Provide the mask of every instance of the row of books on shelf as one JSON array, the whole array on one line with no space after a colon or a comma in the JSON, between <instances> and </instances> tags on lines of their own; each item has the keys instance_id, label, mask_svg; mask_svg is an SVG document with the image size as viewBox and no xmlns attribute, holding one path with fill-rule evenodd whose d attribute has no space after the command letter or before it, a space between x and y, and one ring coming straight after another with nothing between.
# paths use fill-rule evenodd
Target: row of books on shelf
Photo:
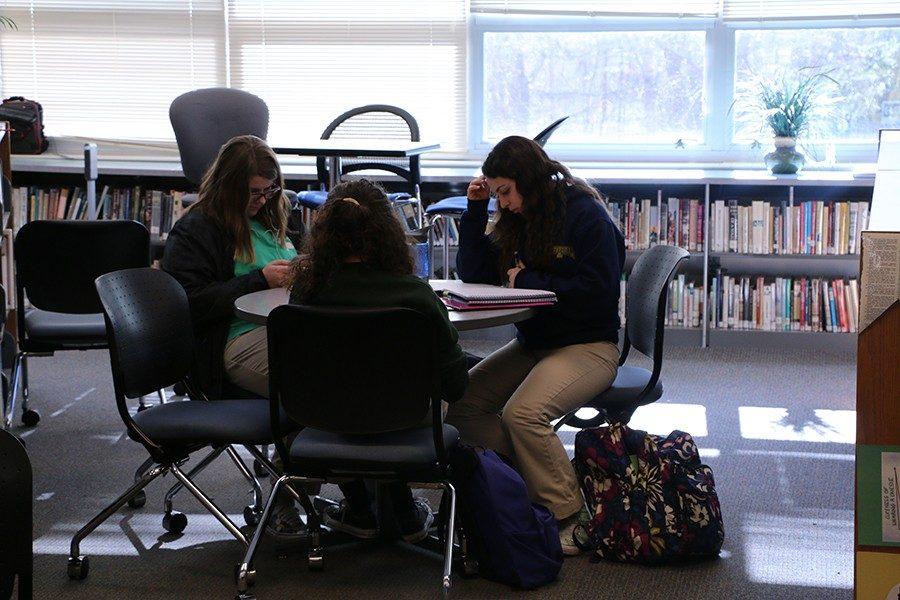
<instances>
[{"instance_id":1,"label":"row of books on shelf","mask_svg":"<svg viewBox=\"0 0 900 600\"><path fill-rule=\"evenodd\" d=\"M690 280L681 273L670 282L665 320L666 326L696 328L701 327L704 303L709 302L709 327L716 329L790 331L857 332L859 304L858 280L831 279L807 277L770 277L730 276L720 268L711 281L708 295L702 284ZM623 276L620 289L619 316L623 326L625 322L624 305L625 280Z\"/></svg>"},{"instance_id":2,"label":"row of books on shelf","mask_svg":"<svg viewBox=\"0 0 900 600\"><path fill-rule=\"evenodd\" d=\"M869 206L867 202L804 201L796 205L753 200L749 206L741 205L735 200L717 200L710 206L710 250L714 252L732 252L762 254L783 254L829 255L858 254L861 232L867 227Z\"/></svg>"},{"instance_id":3,"label":"row of books on shelf","mask_svg":"<svg viewBox=\"0 0 900 600\"><path fill-rule=\"evenodd\" d=\"M655 202L648 199L621 201L611 200L608 205L611 218L619 227L625 238L626 249L645 249L658 244L678 245L689 251L702 251L704 240L704 203L696 199L669 198L664 202L661 197Z\"/></svg>"},{"instance_id":4,"label":"row of books on shelf","mask_svg":"<svg viewBox=\"0 0 900 600\"><path fill-rule=\"evenodd\" d=\"M793 205L787 202L751 201L749 205L740 204L738 200L715 200L710 207L709 246L711 251L756 254L776 254L837 255L858 253L861 233L868 225L868 202L830 201L806 201ZM703 251L704 241L704 204L701 200L669 198L664 202L661 196L655 201L648 199L609 202L610 217L617 223L625 238L626 249L641 250L659 244L677 245L693 252Z\"/></svg>"},{"instance_id":5,"label":"row of books on shelf","mask_svg":"<svg viewBox=\"0 0 900 600\"><path fill-rule=\"evenodd\" d=\"M859 291L857 279L832 279L809 277L734 277L718 270L710 285L710 325L715 328L730 329L759 329L773 331L808 331L857 332L859 308Z\"/></svg>"},{"instance_id":6,"label":"row of books on shelf","mask_svg":"<svg viewBox=\"0 0 900 600\"><path fill-rule=\"evenodd\" d=\"M87 220L93 218L107 220L135 220L145 225L153 236L164 240L173 225L184 212L183 198L184 192L146 189L140 187L116 188L104 187L97 202L96 216L90 214L90 202L81 187L44 189L32 186L12 188L12 201L16 208L13 228L15 232L25 223L37 220Z\"/></svg>"}]
</instances>

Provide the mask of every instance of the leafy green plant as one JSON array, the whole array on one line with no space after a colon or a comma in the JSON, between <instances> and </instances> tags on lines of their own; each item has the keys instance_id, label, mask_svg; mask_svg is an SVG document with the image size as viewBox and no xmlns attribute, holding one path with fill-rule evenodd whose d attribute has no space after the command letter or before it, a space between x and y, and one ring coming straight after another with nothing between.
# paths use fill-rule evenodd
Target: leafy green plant
<instances>
[{"instance_id":1,"label":"leafy green plant","mask_svg":"<svg viewBox=\"0 0 900 600\"><path fill-rule=\"evenodd\" d=\"M840 84L830 76L831 72L804 68L793 78L783 77L778 80L767 80L757 77L743 83L736 89L734 105L736 124L757 126L760 133L768 128L774 136L797 138L803 136L815 137L827 131L835 116L835 107L841 99L835 93Z\"/></svg>"},{"instance_id":2,"label":"leafy green plant","mask_svg":"<svg viewBox=\"0 0 900 600\"><path fill-rule=\"evenodd\" d=\"M7 29L17 29L17 25L11 18L4 16L0 15L0 28Z\"/></svg>"}]
</instances>

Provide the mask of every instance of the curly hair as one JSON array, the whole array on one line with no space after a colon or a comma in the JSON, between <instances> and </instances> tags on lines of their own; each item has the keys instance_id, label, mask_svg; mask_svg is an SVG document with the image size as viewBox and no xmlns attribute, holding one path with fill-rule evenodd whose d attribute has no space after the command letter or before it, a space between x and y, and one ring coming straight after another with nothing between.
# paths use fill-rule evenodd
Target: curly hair
<instances>
[{"instance_id":1,"label":"curly hair","mask_svg":"<svg viewBox=\"0 0 900 600\"><path fill-rule=\"evenodd\" d=\"M413 274L414 265L403 230L383 189L368 179L342 182L330 191L326 202L317 212L311 231L304 244L304 257L296 263L292 295L303 302L313 299L326 287L347 261L356 260L371 269L397 275Z\"/></svg>"},{"instance_id":2,"label":"curly hair","mask_svg":"<svg viewBox=\"0 0 900 600\"><path fill-rule=\"evenodd\" d=\"M506 274L518 249L522 247L532 263L526 266L546 270L553 262L552 247L564 224L566 213L566 190L569 186L600 201L600 194L588 183L573 176L567 168L559 162L551 159L540 145L530 139L518 136L510 136L497 143L484 161L482 168L483 175L489 178L503 177L514 180L517 190L523 199L522 210L520 215L500 207L500 215L492 233L492 240L499 250L498 268L502 276Z\"/></svg>"}]
</instances>

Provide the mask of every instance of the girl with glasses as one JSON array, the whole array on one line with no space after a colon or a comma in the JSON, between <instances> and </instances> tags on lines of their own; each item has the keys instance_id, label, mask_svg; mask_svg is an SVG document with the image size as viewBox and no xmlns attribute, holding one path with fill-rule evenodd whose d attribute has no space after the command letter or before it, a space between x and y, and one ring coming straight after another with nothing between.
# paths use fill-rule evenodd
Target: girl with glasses
<instances>
[{"instance_id":1,"label":"girl with glasses","mask_svg":"<svg viewBox=\"0 0 900 600\"><path fill-rule=\"evenodd\" d=\"M199 189L199 199L173 227L168 237L161 266L182 284L188 296L197 343L195 376L200 387L209 398L268 397L268 357L266 328L237 318L234 314L234 302L239 297L252 292L288 285L297 251L288 237L289 204L283 193L283 176L274 152L264 141L254 136L246 135L233 138L224 144L204 176ZM282 494L267 529L270 535L289 543L301 541L303 526L291 497Z\"/></svg>"}]
</instances>

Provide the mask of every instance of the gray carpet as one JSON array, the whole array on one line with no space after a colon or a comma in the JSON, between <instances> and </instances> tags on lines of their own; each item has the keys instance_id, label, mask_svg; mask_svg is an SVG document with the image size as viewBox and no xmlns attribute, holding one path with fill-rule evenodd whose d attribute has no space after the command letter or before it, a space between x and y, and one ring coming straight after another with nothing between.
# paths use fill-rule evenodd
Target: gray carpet
<instances>
[{"instance_id":1,"label":"gray carpet","mask_svg":"<svg viewBox=\"0 0 900 600\"><path fill-rule=\"evenodd\" d=\"M483 580L454 578L455 598L812 598L851 598L853 555L853 460L855 376L854 357L807 352L677 348L668 350L663 375L666 400L638 411L632 424L662 434L676 428L694 433L705 459L714 470L726 524L726 542L720 559L686 566L649 568L605 562L592 564L587 557L567 559L557 583L534 592L520 592ZM125 438L113 403L107 353L94 351L31 360L32 403L44 417L35 430L17 429L27 442L35 473L35 556L36 598L233 598L232 569L242 556L242 548L186 493L176 499L177 508L188 514L189 523L184 536L166 535L160 525L162 497L172 478L150 485L147 506L139 510L123 509L85 541L81 551L91 557L91 573L84 582L70 582L66 576L66 558L72 534L127 486L135 466L147 456L139 446ZM305 568L305 555L280 556L265 541L257 564L258 598L438 598L441 563L436 555L391 544L354 544L328 549L326 572L313 574ZM246 486L227 459L221 459L196 480L236 520L247 500ZM498 342L469 340L467 349L484 353ZM563 442L571 445L575 431L562 431Z\"/></svg>"}]
</instances>

